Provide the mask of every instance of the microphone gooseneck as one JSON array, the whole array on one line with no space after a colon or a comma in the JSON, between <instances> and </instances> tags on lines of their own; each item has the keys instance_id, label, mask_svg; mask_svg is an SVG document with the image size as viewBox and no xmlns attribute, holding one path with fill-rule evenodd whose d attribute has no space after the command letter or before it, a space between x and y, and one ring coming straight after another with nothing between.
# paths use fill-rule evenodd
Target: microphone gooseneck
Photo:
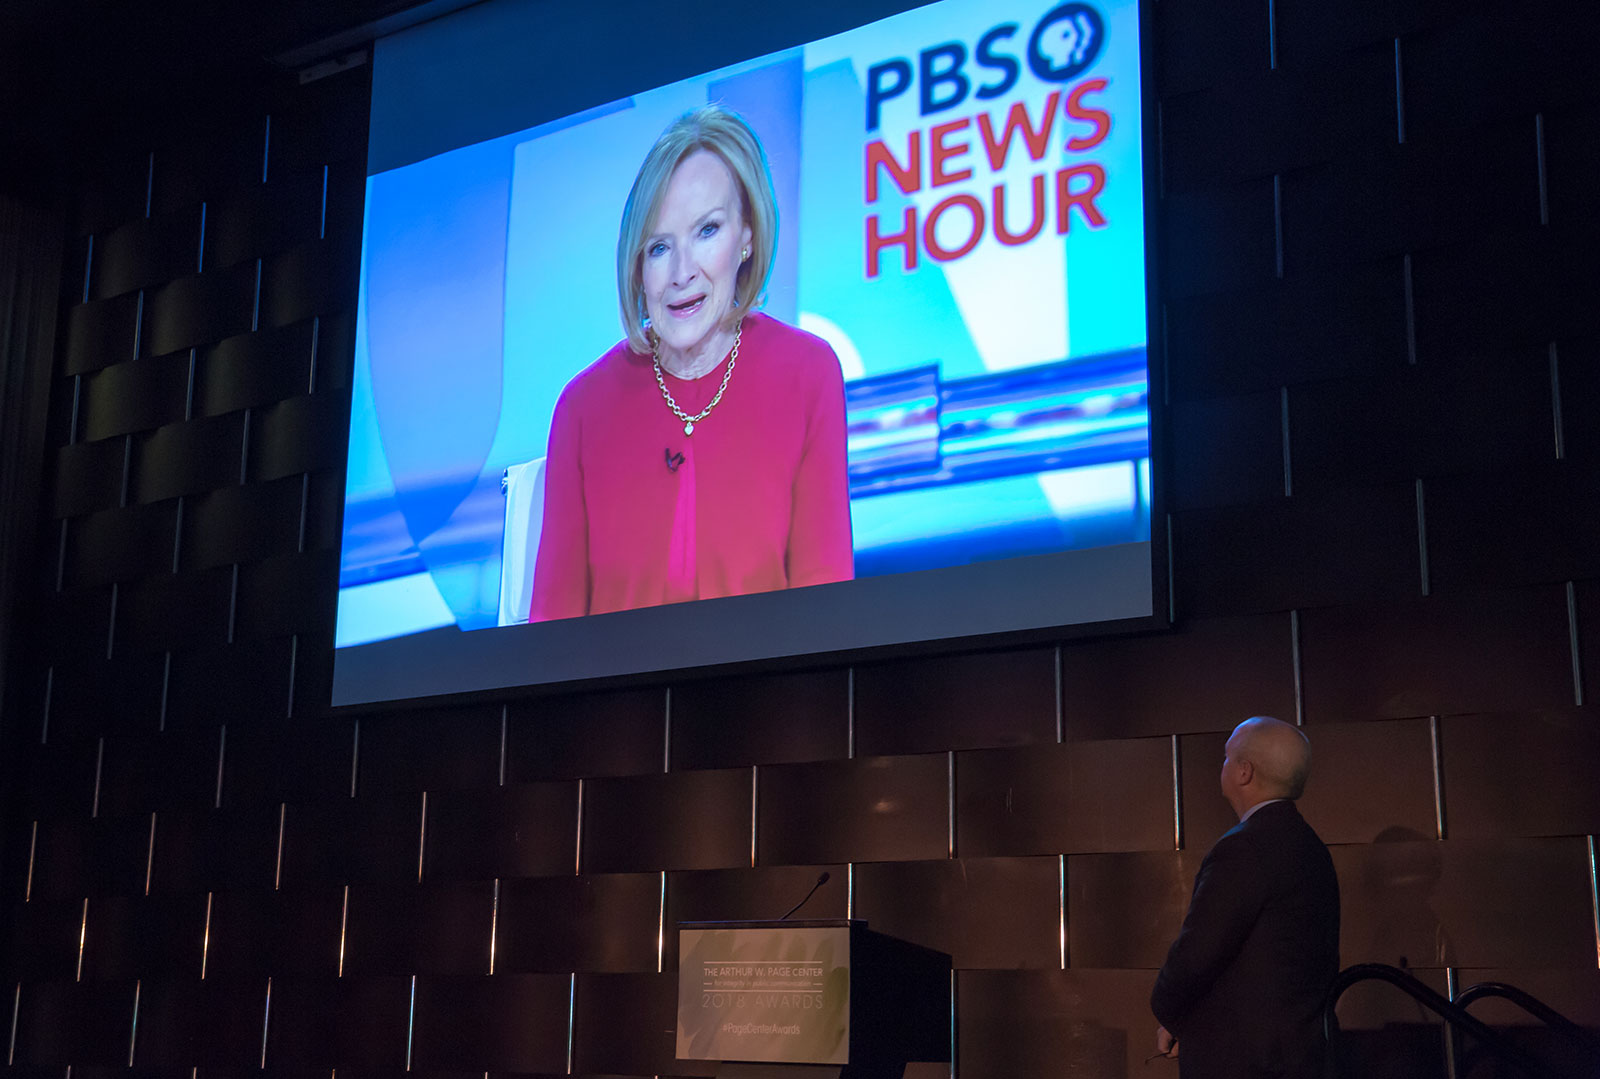
<instances>
[{"instance_id":1,"label":"microphone gooseneck","mask_svg":"<svg viewBox=\"0 0 1600 1079\"><path fill-rule=\"evenodd\" d=\"M808 902L818 889L830 879L829 871L823 871L806 895L787 912L777 920L786 920Z\"/></svg>"}]
</instances>

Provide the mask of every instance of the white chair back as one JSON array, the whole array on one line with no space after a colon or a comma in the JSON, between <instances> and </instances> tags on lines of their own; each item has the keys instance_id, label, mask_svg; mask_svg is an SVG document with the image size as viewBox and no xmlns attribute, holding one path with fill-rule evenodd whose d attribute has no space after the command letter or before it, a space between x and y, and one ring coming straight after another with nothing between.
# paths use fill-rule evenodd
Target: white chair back
<instances>
[{"instance_id":1,"label":"white chair back","mask_svg":"<svg viewBox=\"0 0 1600 1079\"><path fill-rule=\"evenodd\" d=\"M502 481L502 490L505 496L505 514L502 555L502 566L498 622L501 626L526 622L529 614L533 576L542 528L546 458L542 457L506 468Z\"/></svg>"}]
</instances>

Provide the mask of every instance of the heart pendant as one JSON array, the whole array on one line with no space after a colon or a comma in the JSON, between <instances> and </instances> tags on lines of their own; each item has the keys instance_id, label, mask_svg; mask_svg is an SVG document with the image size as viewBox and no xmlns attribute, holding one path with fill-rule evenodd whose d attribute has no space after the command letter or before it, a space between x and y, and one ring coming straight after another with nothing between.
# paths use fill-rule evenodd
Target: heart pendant
<instances>
[{"instance_id":1,"label":"heart pendant","mask_svg":"<svg viewBox=\"0 0 1600 1079\"><path fill-rule=\"evenodd\" d=\"M693 434L695 427L693 421L684 423L684 434L689 437Z\"/></svg>"}]
</instances>

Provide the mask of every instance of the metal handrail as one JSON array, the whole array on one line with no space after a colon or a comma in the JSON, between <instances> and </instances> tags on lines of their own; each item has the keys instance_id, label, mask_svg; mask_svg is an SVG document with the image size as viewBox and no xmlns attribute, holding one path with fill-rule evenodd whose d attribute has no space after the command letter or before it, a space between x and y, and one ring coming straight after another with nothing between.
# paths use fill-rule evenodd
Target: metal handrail
<instances>
[{"instance_id":1,"label":"metal handrail","mask_svg":"<svg viewBox=\"0 0 1600 1079\"><path fill-rule=\"evenodd\" d=\"M1551 1072L1519 1046L1474 1017L1458 1004L1452 1002L1406 972L1389 965L1368 963L1355 965L1342 971L1333 981L1325 998L1323 1013L1324 1035L1331 1049L1339 1029L1335 1008L1345 991L1358 982L1372 980L1383 981L1395 986L1449 1023L1454 1030L1472 1035L1483 1046L1502 1060L1539 1079L1554 1078Z\"/></svg>"},{"instance_id":2,"label":"metal handrail","mask_svg":"<svg viewBox=\"0 0 1600 1079\"><path fill-rule=\"evenodd\" d=\"M1475 1001L1486 998L1503 999L1519 1008L1592 1056L1591 1063L1600 1064L1600 1037L1520 988L1502 982L1485 982L1472 985L1456 994L1455 1003L1463 1009L1468 1009ZM1470 1060L1472 1055L1463 1053L1459 1032L1453 1029L1452 1033L1458 1060Z\"/></svg>"},{"instance_id":3,"label":"metal handrail","mask_svg":"<svg viewBox=\"0 0 1600 1079\"><path fill-rule=\"evenodd\" d=\"M1456 1005L1467 1010L1475 1000L1491 997L1505 999L1553 1029L1590 1044L1600 1045L1600 1039L1591 1032L1530 994L1514 986L1498 982L1485 982L1472 985L1458 993L1455 1000Z\"/></svg>"}]
</instances>

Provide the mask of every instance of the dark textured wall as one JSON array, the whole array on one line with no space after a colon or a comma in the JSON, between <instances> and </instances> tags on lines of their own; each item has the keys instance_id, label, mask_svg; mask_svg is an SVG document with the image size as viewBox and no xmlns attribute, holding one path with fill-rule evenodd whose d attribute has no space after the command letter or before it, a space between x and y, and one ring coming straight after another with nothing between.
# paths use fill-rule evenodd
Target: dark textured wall
<instances>
[{"instance_id":1,"label":"dark textured wall","mask_svg":"<svg viewBox=\"0 0 1600 1079\"><path fill-rule=\"evenodd\" d=\"M52 385L37 547L28 559L3 748L23 778L3 828L0 1074L242 1072L671 1074L676 919L775 916L827 866L834 878L809 907L951 952L957 972L956 1065L961 1077L1154 1074L1147 995L1201 855L1230 821L1213 779L1227 729L1253 712L1303 721L1318 752L1304 811L1332 847L1344 892L1344 961L1406 962L1439 987L1502 976L1600 1024L1594 859L1600 812L1600 720L1586 700L1600 684L1600 226L1600 102L1587 63L1593 27L1559 5L1462 16L1452 4L1156 3L1166 382L1174 632L1039 648L352 716L326 713L359 235L367 84L360 72L293 90L220 131L172 140L86 179L68 246L58 349L39 369ZM1347 999L1346 1026L1412 1032L1417 1062L1439 1054L1416 1010L1373 988Z\"/></svg>"}]
</instances>

